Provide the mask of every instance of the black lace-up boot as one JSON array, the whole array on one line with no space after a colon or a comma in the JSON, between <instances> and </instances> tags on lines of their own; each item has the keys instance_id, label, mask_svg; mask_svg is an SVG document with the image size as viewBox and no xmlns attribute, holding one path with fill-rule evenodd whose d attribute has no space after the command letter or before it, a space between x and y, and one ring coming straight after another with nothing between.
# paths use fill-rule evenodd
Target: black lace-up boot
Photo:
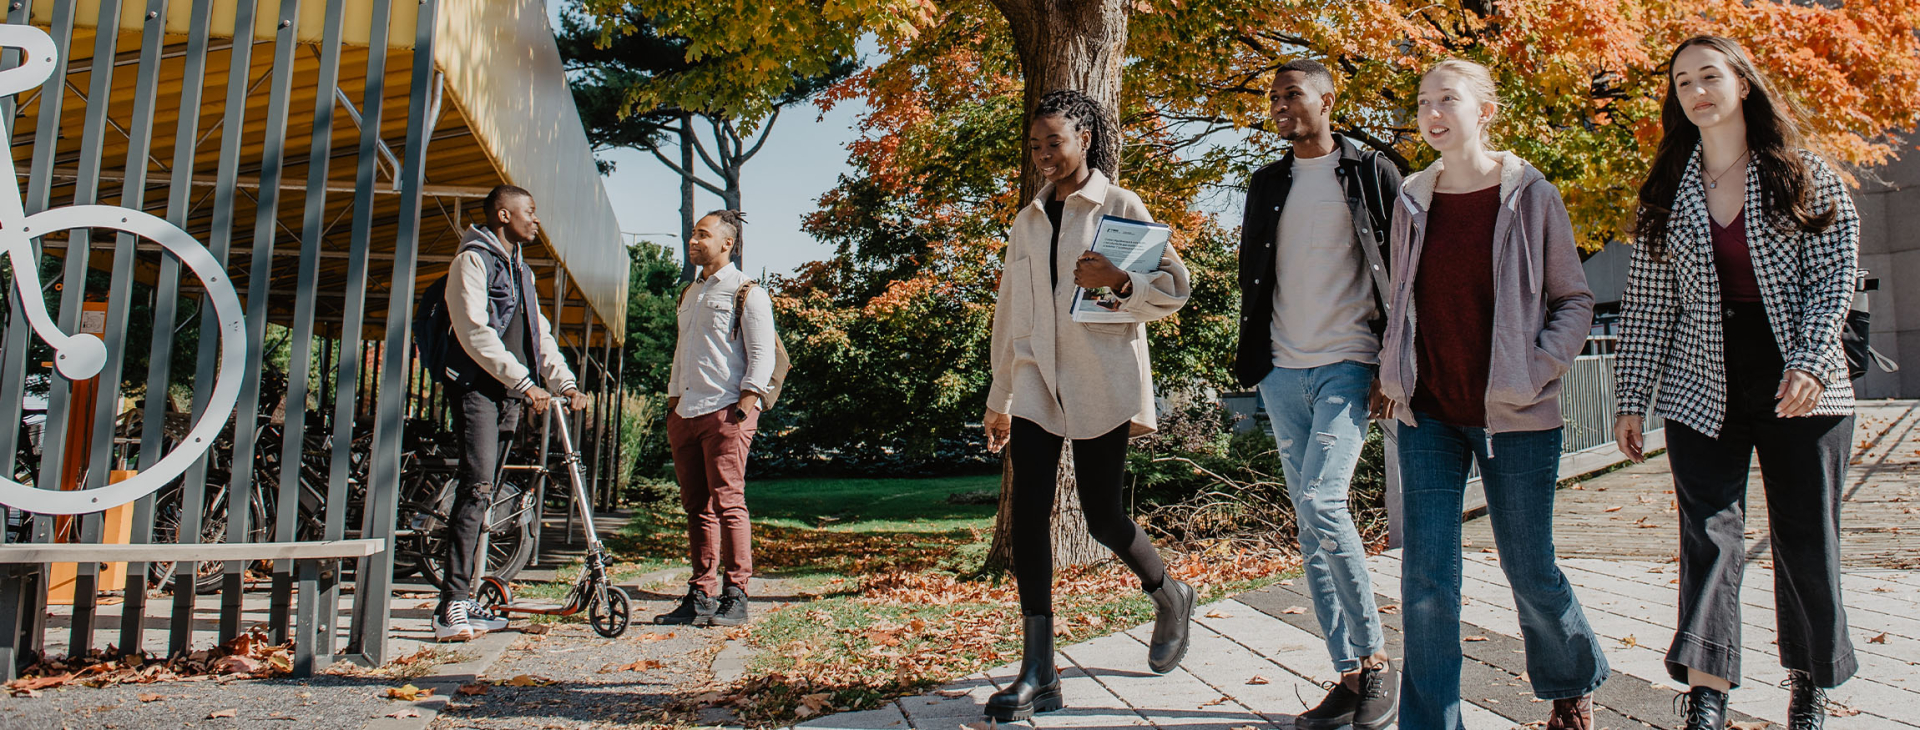
<instances>
[{"instance_id":1,"label":"black lace-up boot","mask_svg":"<svg viewBox=\"0 0 1920 730\"><path fill-rule=\"evenodd\" d=\"M1788 730L1821 730L1826 716L1827 700L1823 689L1815 685L1810 674L1800 670L1789 670L1788 677L1783 686L1790 691L1788 714Z\"/></svg>"},{"instance_id":2,"label":"black lace-up boot","mask_svg":"<svg viewBox=\"0 0 1920 730\"><path fill-rule=\"evenodd\" d=\"M1707 687L1693 687L1687 693L1676 698L1676 702L1685 702L1685 730L1724 730L1727 724L1727 693Z\"/></svg>"}]
</instances>

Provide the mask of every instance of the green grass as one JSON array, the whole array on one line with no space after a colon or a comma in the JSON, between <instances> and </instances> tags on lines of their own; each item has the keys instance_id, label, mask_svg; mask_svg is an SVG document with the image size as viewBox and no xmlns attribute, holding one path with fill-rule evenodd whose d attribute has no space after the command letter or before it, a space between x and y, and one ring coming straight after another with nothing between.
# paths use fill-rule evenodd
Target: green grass
<instances>
[{"instance_id":1,"label":"green grass","mask_svg":"<svg viewBox=\"0 0 1920 730\"><path fill-rule=\"evenodd\" d=\"M748 507L756 524L864 532L933 532L990 526L996 511L996 504L954 504L947 499L955 493L986 492L997 496L1000 480L998 475L969 476L910 479L817 478L772 479L749 482L747 493Z\"/></svg>"}]
</instances>

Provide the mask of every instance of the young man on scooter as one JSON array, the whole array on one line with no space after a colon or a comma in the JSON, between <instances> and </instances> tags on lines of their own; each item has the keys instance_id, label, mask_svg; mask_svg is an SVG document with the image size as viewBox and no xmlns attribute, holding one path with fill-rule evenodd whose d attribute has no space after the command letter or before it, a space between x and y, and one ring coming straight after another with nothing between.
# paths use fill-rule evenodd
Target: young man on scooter
<instances>
[{"instance_id":1,"label":"young man on scooter","mask_svg":"<svg viewBox=\"0 0 1920 730\"><path fill-rule=\"evenodd\" d=\"M534 241L540 229L533 196L522 188L501 184L484 199L485 226L472 226L463 234L461 250L452 263L446 284L446 304L455 337L479 374L448 385L454 428L461 442L455 500L450 511L445 580L432 624L437 641L465 641L487 631L503 629L507 622L485 610L471 599L477 552L499 465L520 423L523 405L542 415L557 391L577 412L586 409L590 399L580 391L538 303L534 275L522 258L523 245Z\"/></svg>"}]
</instances>

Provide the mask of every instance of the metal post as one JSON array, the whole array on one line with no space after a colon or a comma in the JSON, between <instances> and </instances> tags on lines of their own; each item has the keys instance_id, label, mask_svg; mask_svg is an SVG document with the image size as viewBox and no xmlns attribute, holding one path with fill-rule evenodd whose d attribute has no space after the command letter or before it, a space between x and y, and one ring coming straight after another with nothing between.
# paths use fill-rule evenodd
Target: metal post
<instances>
[{"instance_id":1,"label":"metal post","mask_svg":"<svg viewBox=\"0 0 1920 730\"><path fill-rule=\"evenodd\" d=\"M256 371L262 369L274 250L279 229L278 214L294 68L294 55L300 46L297 40L300 0L281 0L276 37L266 136L262 157L259 193L248 284L246 321L249 329L249 369ZM292 585L292 566L276 560L268 623L274 642L287 641ZM290 467L297 480L299 463L282 461L276 503L274 542L287 542L297 540L298 492L287 492L283 476ZM255 444L252 429L257 419L260 393L258 379L248 379L243 385L238 415L249 427L236 442L236 462L243 453L251 460ZM293 409L303 409L305 404L288 402Z\"/></svg>"},{"instance_id":2,"label":"metal post","mask_svg":"<svg viewBox=\"0 0 1920 730\"><path fill-rule=\"evenodd\" d=\"M386 345L374 432L366 510L373 516L366 537L392 540L400 477L400 438L404 431L403 372L410 355L410 329L420 231L421 195L427 144L434 121L426 111L434 70L433 53L439 0L421 0L417 13L406 141L400 175L401 196L386 327ZM375 555L355 595L353 633L349 649L366 657L369 662L377 665L386 661L386 629L391 619L391 581L393 553L390 549Z\"/></svg>"},{"instance_id":3,"label":"metal post","mask_svg":"<svg viewBox=\"0 0 1920 730\"><path fill-rule=\"evenodd\" d=\"M46 209L56 144L37 144L38 140L56 140L64 97L64 86L75 13L73 2L56 4L49 31L58 51L54 70L39 92L40 113L24 205L25 213L32 214ZM14 566L4 571L6 579L0 589L0 673L0 678L12 680L19 656L40 651L45 620L43 581L47 566ZM10 294L11 308L4 347L0 349L0 417L6 420L0 431L0 473L13 474L21 430L21 409L28 369L26 354L29 328L17 289ZM29 20L30 3L17 2L8 7L8 23L23 24ZM1 122L12 141L17 97L7 97ZM41 540L51 520L38 517L30 540ZM18 60L18 51L8 51L8 67ZM39 260L40 244L32 241L35 260ZM0 541L5 541L4 530L0 530Z\"/></svg>"},{"instance_id":4,"label":"metal post","mask_svg":"<svg viewBox=\"0 0 1920 730\"><path fill-rule=\"evenodd\" d=\"M348 271L345 283L346 296L340 340L342 349L338 378L359 382L364 349L361 335L365 317L368 254L371 241L378 154L385 147L379 135L382 123L391 0L375 0L363 97ZM346 507L347 477L351 467L352 442L362 391L357 387L354 393L337 395L334 412L334 446L329 494L328 540L341 538ZM355 635L359 634L360 605L366 602L369 571L376 561L362 558L356 565L356 588L354 596ZM363 506L361 534L372 533L371 524L382 517L373 512L370 496ZM388 308L404 307L404 302L389 299ZM403 383L407 377L402 368L393 371ZM338 520L334 517L334 499L339 499ZM354 357L346 357L350 341ZM395 403L403 413L405 403Z\"/></svg>"},{"instance_id":5,"label":"metal post","mask_svg":"<svg viewBox=\"0 0 1920 730\"><path fill-rule=\"evenodd\" d=\"M106 123L114 69L112 63L96 62L91 71L73 204L84 205L96 203L105 142ZM53 485L65 478L66 432L74 416L71 388L62 377L51 378L39 485ZM91 229L77 228L69 231L69 245L66 249L58 325L65 332L76 332L90 274ZM97 564L80 564L76 572L69 655L83 656L91 649ZM93 59L112 59L117 52L118 33L96 33ZM120 0L102 0L99 5L98 27L117 28L121 4ZM77 516L84 538L98 529L98 515Z\"/></svg>"},{"instance_id":6,"label":"metal post","mask_svg":"<svg viewBox=\"0 0 1920 730\"><path fill-rule=\"evenodd\" d=\"M143 471L159 460L165 449L164 432L170 386L173 337L172 324L176 318L179 292L180 261L163 253L155 286L154 312L155 324L148 353L147 393L141 429L141 446L137 468ZM191 198L188 183L193 175L199 116L181 114L177 123L167 218L171 223L184 229ZM192 12L179 109L200 109L210 32L212 0L195 0ZM128 565L120 644L124 652L138 651L144 643L148 565L143 562ZM149 496L137 501L133 517L132 543L151 542L154 498ZM252 7L244 2L236 11L236 21L251 25ZM233 44L233 54L249 54L250 44ZM235 526L231 517L235 512L229 502L229 541L233 541ZM245 531L247 511L242 508L239 529ZM237 77L244 86L245 74ZM229 575L236 571L230 563Z\"/></svg>"},{"instance_id":7,"label":"metal post","mask_svg":"<svg viewBox=\"0 0 1920 730\"><path fill-rule=\"evenodd\" d=\"M126 340L138 237L125 232L117 234L107 298L108 307L103 339L110 355L97 378L99 396L95 403L89 460L84 484L93 487L107 484L113 460L121 379L125 366ZM128 149L124 166L127 172L121 188L120 207L144 210L147 172L153 132L154 107L158 93L159 60L163 49L167 0L148 0L135 85L133 114L127 129ZM76 584L75 615L93 612L97 591L78 591L82 586ZM140 622L141 615L125 613L130 607L123 606L121 626ZM88 520L94 528L83 538L90 542L98 540L99 517ZM92 638L90 633L84 642L74 642L74 652L90 648ZM93 574L98 568L91 564L82 566L82 574ZM157 328L170 329L171 320ZM82 625L76 619L76 632ZM137 645L126 650L137 651Z\"/></svg>"},{"instance_id":8,"label":"metal post","mask_svg":"<svg viewBox=\"0 0 1920 730\"><path fill-rule=\"evenodd\" d=\"M304 456L306 413L305 404L312 374L312 353L321 246L326 224L326 194L332 147L332 132L336 102L332 94L316 94L312 130L299 265L295 291L295 312L292 327L288 400L281 460L283 467L280 477L282 496L298 499L301 473L297 468ZM345 0L329 0L323 24L317 88L330 90L338 85ZM332 651L331 636L323 648L320 627L309 621L300 621L294 629L295 663L311 664ZM329 615L336 611L325 603L332 593L322 594L316 570L302 570L298 588L303 616L314 615L305 608L310 602ZM336 503L333 486L329 484L324 517L329 535L343 518L332 508Z\"/></svg>"}]
</instances>

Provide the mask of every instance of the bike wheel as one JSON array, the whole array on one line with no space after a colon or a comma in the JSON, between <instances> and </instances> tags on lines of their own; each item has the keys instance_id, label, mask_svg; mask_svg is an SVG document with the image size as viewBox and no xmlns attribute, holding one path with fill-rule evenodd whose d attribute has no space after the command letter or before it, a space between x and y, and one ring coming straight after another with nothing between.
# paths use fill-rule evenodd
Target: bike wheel
<instances>
[{"instance_id":1,"label":"bike wheel","mask_svg":"<svg viewBox=\"0 0 1920 730\"><path fill-rule=\"evenodd\" d=\"M623 634L630 622L630 603L626 592L621 588L609 585L605 587L605 600L594 600L588 611L589 623L596 632L605 638L617 638Z\"/></svg>"},{"instance_id":2,"label":"bike wheel","mask_svg":"<svg viewBox=\"0 0 1920 730\"><path fill-rule=\"evenodd\" d=\"M151 540L155 543L177 543L182 515L182 490L176 486L162 491L156 499L154 532ZM203 511L199 542L203 544L223 544L228 542L227 533L229 506L225 499L210 495ZM224 582L226 563L219 561L204 561L195 564L194 591L200 595L218 593ZM256 542L265 541L269 531L267 510L256 492L249 500L249 539ZM178 567L172 562L149 563L149 585L170 589Z\"/></svg>"}]
</instances>

